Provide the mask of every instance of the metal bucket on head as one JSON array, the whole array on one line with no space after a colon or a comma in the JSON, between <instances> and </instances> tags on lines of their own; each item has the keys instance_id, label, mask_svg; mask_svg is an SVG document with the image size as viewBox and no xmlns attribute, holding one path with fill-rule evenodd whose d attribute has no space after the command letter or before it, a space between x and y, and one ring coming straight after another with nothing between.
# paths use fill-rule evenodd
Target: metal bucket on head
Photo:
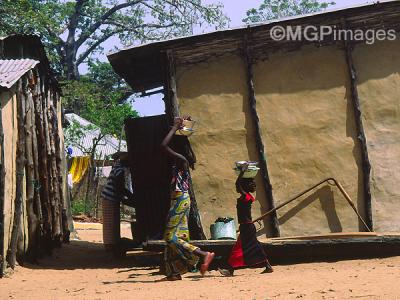
<instances>
[{"instance_id":1,"label":"metal bucket on head","mask_svg":"<svg viewBox=\"0 0 400 300\"><path fill-rule=\"evenodd\" d=\"M183 128L178 129L175 134L178 135L183 135L188 137L192 135L194 133L194 129L193 128L196 122L197 121L191 120L183 120L182 127Z\"/></svg>"},{"instance_id":2,"label":"metal bucket on head","mask_svg":"<svg viewBox=\"0 0 400 300\"><path fill-rule=\"evenodd\" d=\"M258 162L248 161L236 161L235 164L234 170L237 176L238 174L239 176L241 168L244 164L248 164L248 169L244 172L243 177L244 178L255 178L258 173L258 172L260 169L258 166L257 168Z\"/></svg>"}]
</instances>

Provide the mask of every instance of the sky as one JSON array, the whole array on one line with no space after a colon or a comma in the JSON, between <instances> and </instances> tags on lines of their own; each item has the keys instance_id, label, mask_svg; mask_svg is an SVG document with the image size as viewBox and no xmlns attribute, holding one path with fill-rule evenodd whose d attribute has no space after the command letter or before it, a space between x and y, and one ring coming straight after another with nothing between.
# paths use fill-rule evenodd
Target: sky
<instances>
[{"instance_id":1,"label":"sky","mask_svg":"<svg viewBox=\"0 0 400 300\"><path fill-rule=\"evenodd\" d=\"M229 27L238 27L243 25L242 20L246 15L246 11L251 8L258 8L263 1L261 0L203 0L203 3L210 4L218 2L222 2L224 5L224 9L225 13L231 20ZM134 99L134 102L132 104L135 110L142 116L147 116L163 114L164 112L164 104L162 99L162 95L154 95L150 97L140 98ZM377 1L357 0L325 0L325 2L334 1L336 4L330 7L330 9L335 8L346 7L366 3L376 2Z\"/></svg>"}]
</instances>

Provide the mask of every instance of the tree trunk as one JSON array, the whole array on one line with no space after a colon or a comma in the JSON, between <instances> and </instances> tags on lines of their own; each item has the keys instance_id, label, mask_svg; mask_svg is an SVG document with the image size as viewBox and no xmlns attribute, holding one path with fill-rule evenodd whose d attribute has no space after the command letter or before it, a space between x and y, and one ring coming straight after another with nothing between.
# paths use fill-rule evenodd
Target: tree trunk
<instances>
[{"instance_id":1,"label":"tree trunk","mask_svg":"<svg viewBox=\"0 0 400 300\"><path fill-rule=\"evenodd\" d=\"M22 214L23 196L23 186L25 163L25 132L24 128L25 110L25 98L24 91L25 87L20 80L17 85L17 112L18 134L17 149L16 172L16 193L14 215L13 224L10 243L7 255L7 260L10 267L15 268L17 249L18 241L20 229Z\"/></svg>"},{"instance_id":2,"label":"tree trunk","mask_svg":"<svg viewBox=\"0 0 400 300\"><path fill-rule=\"evenodd\" d=\"M76 0L75 6L74 8L74 12L71 16L68 23L68 36L65 45L66 55L65 60L67 71L66 69L67 80L75 80L79 79L79 75L77 66L76 61L77 47L76 36L76 32L80 16L81 16L82 8L86 1L84 0Z\"/></svg>"},{"instance_id":3,"label":"tree trunk","mask_svg":"<svg viewBox=\"0 0 400 300\"><path fill-rule=\"evenodd\" d=\"M77 80L79 79L79 75L78 68L76 64L76 52L75 41L68 41L66 44L66 57L65 61L66 65L66 74L67 80Z\"/></svg>"}]
</instances>

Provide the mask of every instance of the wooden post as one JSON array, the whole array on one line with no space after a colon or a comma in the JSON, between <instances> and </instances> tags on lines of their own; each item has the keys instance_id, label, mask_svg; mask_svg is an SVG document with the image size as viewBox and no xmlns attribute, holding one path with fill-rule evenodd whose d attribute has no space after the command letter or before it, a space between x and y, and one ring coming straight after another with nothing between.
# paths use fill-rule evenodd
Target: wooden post
<instances>
[{"instance_id":1,"label":"wooden post","mask_svg":"<svg viewBox=\"0 0 400 300\"><path fill-rule=\"evenodd\" d=\"M55 177L56 189L57 187L56 193L58 202L57 205L57 209L61 226L60 227L61 236L63 241L69 241L69 237L67 220L65 213L63 216L64 206L64 196L62 184L63 182L62 157L65 149L61 149L61 141L59 133L59 123L57 112L55 105L57 105L59 99L59 95L57 91L53 91L50 94L51 98L49 100L48 104L49 114L51 115L52 131L52 136L51 140L53 145L53 172Z\"/></svg>"},{"instance_id":2,"label":"wooden post","mask_svg":"<svg viewBox=\"0 0 400 300\"><path fill-rule=\"evenodd\" d=\"M57 163L56 153L55 136L55 132L59 128L54 128L52 104L53 99L54 95L50 89L48 89L45 96L45 100L43 103L43 108L47 117L47 121L45 118L46 137L50 146L48 150L48 157L50 163L48 167L50 178L51 206L52 207L53 219L53 230L52 234L53 240L57 245L62 241L63 234L62 233L62 209L60 206L60 185L58 180Z\"/></svg>"},{"instance_id":3,"label":"wooden post","mask_svg":"<svg viewBox=\"0 0 400 300\"><path fill-rule=\"evenodd\" d=\"M166 113L171 124L172 124L174 117L178 116L180 115L177 94L176 78L175 69L175 63L172 51L167 51L165 55L164 63L165 75L165 84L164 88L165 98L165 103ZM203 228L201 222L191 178L189 175L190 185L189 191L191 199L191 206L189 218L188 222L190 234L192 239L206 239Z\"/></svg>"},{"instance_id":4,"label":"wooden post","mask_svg":"<svg viewBox=\"0 0 400 300\"><path fill-rule=\"evenodd\" d=\"M0 100L0 278L2 278L4 274L5 269L4 244L4 229L5 231L4 224L4 194L5 178L4 143L4 132L2 118L2 104Z\"/></svg>"},{"instance_id":5,"label":"wooden post","mask_svg":"<svg viewBox=\"0 0 400 300\"><path fill-rule=\"evenodd\" d=\"M44 84L38 73L36 73L37 79L36 89L35 90L33 96L35 111L37 134L37 144L41 146L38 149L39 168L40 190L40 195L43 220L43 241L45 250L49 253L51 252L52 230L53 219L52 214L50 200L48 171L47 154L47 147L44 123L45 114L41 105L44 97Z\"/></svg>"},{"instance_id":6,"label":"wooden post","mask_svg":"<svg viewBox=\"0 0 400 300\"><path fill-rule=\"evenodd\" d=\"M206 239L206 235L205 235L199 214L196 198L195 197L193 185L190 172L189 173L189 192L191 200L191 206L190 208L188 224L192 240L193 239L198 240L202 240Z\"/></svg>"},{"instance_id":7,"label":"wooden post","mask_svg":"<svg viewBox=\"0 0 400 300\"><path fill-rule=\"evenodd\" d=\"M55 94L53 102L53 113L55 117L55 122L54 126L56 131L56 147L57 164L60 187L59 186L61 203L60 204L62 211L63 241L68 243L70 240L70 233L74 232L73 219L71 209L71 202L68 183L68 171L65 148L65 142L63 138L62 125L62 113L60 119L58 113L62 111L60 93L58 90L53 93Z\"/></svg>"},{"instance_id":8,"label":"wooden post","mask_svg":"<svg viewBox=\"0 0 400 300\"><path fill-rule=\"evenodd\" d=\"M25 97L25 106L26 108L24 124L25 134L25 151L26 163L25 167L26 181L26 205L28 220L28 231L29 241L27 255L29 260L34 262L37 257L39 224L37 216L35 212L35 205L34 201L35 191L35 178L33 146L33 133L32 114L34 113L32 96L30 89L27 86L27 97ZM32 72L29 72L28 76L32 79Z\"/></svg>"},{"instance_id":9,"label":"wooden post","mask_svg":"<svg viewBox=\"0 0 400 300\"><path fill-rule=\"evenodd\" d=\"M267 202L269 209L274 209L275 207L272 190L272 186L270 181L262 137L256 105L257 104L254 85L253 74L253 60L250 49L248 43L249 36L246 33L244 41L244 59L246 66L246 73L248 92L250 110L252 118L253 126L255 130L255 139L259 162L259 165L262 177L264 189L265 189L267 197ZM272 232L271 233L273 237L280 237L279 224L276 212L274 212L269 219Z\"/></svg>"},{"instance_id":10,"label":"wooden post","mask_svg":"<svg viewBox=\"0 0 400 300\"><path fill-rule=\"evenodd\" d=\"M372 205L371 202L370 179L371 166L370 163L368 153L367 143L362 120L362 115L360 102L358 93L357 82L357 73L353 61L352 53L353 49L352 45L345 41L345 52L349 75L350 79L351 91L351 95L353 107L355 115L355 120L357 133L357 137L358 141L359 141L362 159L363 177L363 182L365 205L365 220L369 228L373 231ZM364 226L361 227L365 230Z\"/></svg>"},{"instance_id":11,"label":"wooden post","mask_svg":"<svg viewBox=\"0 0 400 300\"><path fill-rule=\"evenodd\" d=\"M32 134L32 151L33 155L34 177L34 208L37 216L38 222L38 247L40 247L41 239L41 235L43 231L43 219L41 202L40 195L40 191L41 187L40 184L39 165L40 167L39 159L38 138L37 133L36 120L36 116L37 112L35 109L35 101L34 99L37 88L38 83L38 77L37 73L33 74L31 79L32 83L32 93L30 99L30 104L32 112L31 115L31 122L32 126L31 130Z\"/></svg>"},{"instance_id":12,"label":"wooden post","mask_svg":"<svg viewBox=\"0 0 400 300\"><path fill-rule=\"evenodd\" d=\"M166 112L172 122L174 117L179 115L179 107L177 95L176 79L175 68L175 64L173 55L171 51L167 51L166 54L165 65L165 69L166 73L165 80L166 85L164 93L165 93L165 102Z\"/></svg>"},{"instance_id":13,"label":"wooden post","mask_svg":"<svg viewBox=\"0 0 400 300\"><path fill-rule=\"evenodd\" d=\"M22 84L22 79L18 81L17 88L17 112L18 134L17 147L16 170L16 190L15 205L13 223L11 237L9 247L7 254L7 260L10 267L15 268L18 241L20 229L22 215L23 195L23 186L25 163L25 132L24 128L25 112L25 96L24 92L26 88L25 84L26 83Z\"/></svg>"},{"instance_id":14,"label":"wooden post","mask_svg":"<svg viewBox=\"0 0 400 300\"><path fill-rule=\"evenodd\" d=\"M90 215L90 212L88 212L89 194L91 194L91 181L93 174L93 166L92 162L94 161L93 156L93 154L91 154L90 157L89 165L86 173L87 175L86 190L84 200L84 215Z\"/></svg>"}]
</instances>

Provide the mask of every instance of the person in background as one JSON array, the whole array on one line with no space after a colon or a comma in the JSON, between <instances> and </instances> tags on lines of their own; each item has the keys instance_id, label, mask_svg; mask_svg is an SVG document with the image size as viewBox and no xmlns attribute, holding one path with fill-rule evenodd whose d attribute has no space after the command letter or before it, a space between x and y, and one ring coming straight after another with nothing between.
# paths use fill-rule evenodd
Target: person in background
<instances>
[{"instance_id":1,"label":"person in background","mask_svg":"<svg viewBox=\"0 0 400 300\"><path fill-rule=\"evenodd\" d=\"M225 276L233 276L235 269L250 268L265 268L264 273L272 273L273 271L261 244L257 239L255 226L252 221L251 210L252 204L255 200L252 194L256 191L256 184L253 178L243 178L243 176L248 167L248 164L244 164L236 181L236 191L241 195L237 200L237 211L240 234L228 260L228 267L219 269L220 273Z\"/></svg>"},{"instance_id":2,"label":"person in background","mask_svg":"<svg viewBox=\"0 0 400 300\"><path fill-rule=\"evenodd\" d=\"M128 153L124 152L116 152L112 157L115 161L111 171L108 177L107 182L102 192L102 197L106 200L120 203L121 202L125 205L132 207L135 207L135 203L131 189L127 187L132 183L127 182L126 178L127 170L129 173L129 160Z\"/></svg>"},{"instance_id":3,"label":"person in background","mask_svg":"<svg viewBox=\"0 0 400 300\"><path fill-rule=\"evenodd\" d=\"M103 242L107 250L112 250L115 256L121 256L125 252L120 237L120 205L121 201L125 205L132 207L136 206L135 200L131 191L126 186L131 183L126 182L126 171L129 170L129 160L128 153L124 152L117 152L111 157L116 160L108 177L107 182L102 192L103 224Z\"/></svg>"},{"instance_id":4,"label":"person in background","mask_svg":"<svg viewBox=\"0 0 400 300\"><path fill-rule=\"evenodd\" d=\"M189 182L189 173L188 168L194 169L194 165L196 161L195 155L191 148L187 137L175 135L176 131L182 127L183 118L177 117L174 121L174 125L161 144L162 149L172 158L174 162L171 186L171 200L170 209L167 216L167 223L164 238L167 243L164 254L165 271L166 277L160 281L173 281L182 279L181 275L189 271L193 270L201 258L203 263L200 267L200 271L203 277L214 257L214 253L202 251L201 249L189 243L190 238L189 236L188 221L190 209Z\"/></svg>"}]
</instances>

